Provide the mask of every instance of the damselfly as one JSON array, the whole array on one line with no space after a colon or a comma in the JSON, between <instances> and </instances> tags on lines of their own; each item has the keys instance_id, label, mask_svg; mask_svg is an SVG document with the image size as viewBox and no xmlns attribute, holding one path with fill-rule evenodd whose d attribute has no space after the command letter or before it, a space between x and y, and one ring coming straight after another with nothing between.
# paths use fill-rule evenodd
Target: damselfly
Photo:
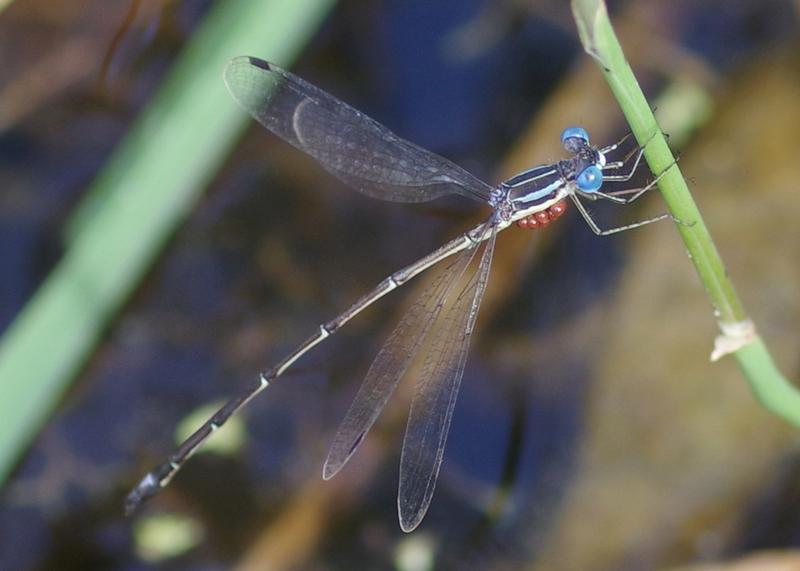
<instances>
[{"instance_id":1,"label":"damselfly","mask_svg":"<svg viewBox=\"0 0 800 571\"><path fill-rule=\"evenodd\" d=\"M628 204L653 187L659 177L644 187L613 192L601 191L604 181L630 181L642 158L643 146L614 163L606 159L623 141L601 148L591 145L586 131L578 126L565 129L560 139L570 158L529 169L493 187L449 161L396 136L385 127L322 90L268 62L252 57L238 57L231 61L224 72L225 83L236 101L267 129L317 160L327 171L369 197L396 202L423 202L454 193L490 206L492 212L485 221L412 264L390 275L336 318L325 323L280 362L260 374L256 383L228 402L133 489L125 501L128 513L168 484L184 464L215 430L309 351L379 299L437 263L447 261L444 268L409 309L379 351L335 436L323 468L323 479L331 478L348 462L379 415L414 358L421 353L422 365L416 384L401 453L398 504L400 526L410 532L421 522L431 501L466 360L468 346L489 275L496 235L514 223L523 228L539 228L561 216L570 198L595 234L606 235L667 218L669 214L602 231L590 216L580 199ZM477 263L471 264L482 247Z\"/></svg>"}]
</instances>

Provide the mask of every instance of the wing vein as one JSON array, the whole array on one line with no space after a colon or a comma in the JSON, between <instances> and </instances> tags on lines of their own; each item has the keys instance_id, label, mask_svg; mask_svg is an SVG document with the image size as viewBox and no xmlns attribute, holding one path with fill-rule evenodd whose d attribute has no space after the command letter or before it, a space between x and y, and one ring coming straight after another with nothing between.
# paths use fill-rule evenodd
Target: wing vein
<instances>
[{"instance_id":1,"label":"wing vein","mask_svg":"<svg viewBox=\"0 0 800 571\"><path fill-rule=\"evenodd\" d=\"M356 450L395 390L400 380L422 345L432 325L440 314L449 295L461 279L477 251L477 246L471 246L450 260L408 310L385 342L370 367L360 388L339 427L333 441L323 469L323 478L330 479L343 467Z\"/></svg>"},{"instance_id":2,"label":"wing vein","mask_svg":"<svg viewBox=\"0 0 800 571\"><path fill-rule=\"evenodd\" d=\"M276 135L317 160L321 166L339 179L365 194L379 199L400 202L424 202L449 194L457 194L488 203L491 196L491 187L465 170L446 159L399 137L384 126L333 96L296 76L270 63L251 57L236 57L225 69L225 83L236 101L257 120Z\"/></svg>"},{"instance_id":3,"label":"wing vein","mask_svg":"<svg viewBox=\"0 0 800 571\"><path fill-rule=\"evenodd\" d=\"M425 361L419 377L412 402L401 454L398 500L398 509L401 528L406 532L415 529L424 516L430 504L440 469L447 437L463 373L471 335L485 290L490 270L496 235L496 226L492 228L478 266L450 307L445 311L429 336Z\"/></svg>"}]
</instances>

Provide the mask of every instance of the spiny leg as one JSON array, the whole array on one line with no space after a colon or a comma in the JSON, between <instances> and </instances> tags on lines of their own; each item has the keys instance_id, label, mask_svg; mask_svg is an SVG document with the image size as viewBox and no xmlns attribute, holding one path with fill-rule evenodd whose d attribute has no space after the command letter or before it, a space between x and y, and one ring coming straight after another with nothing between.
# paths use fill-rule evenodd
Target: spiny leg
<instances>
[{"instance_id":1,"label":"spiny leg","mask_svg":"<svg viewBox=\"0 0 800 571\"><path fill-rule=\"evenodd\" d=\"M618 169L622 167L629 161L632 156L637 155L634 163L627 173L623 175L604 175L604 181L626 181L631 179L634 175L640 163L644 150L657 134L653 134L643 145L637 147L626 155L622 160L609 163L604 166L602 170L607 170ZM629 137L632 133L630 133L615 144L600 150L605 153L607 149L612 150L617 148L623 141Z\"/></svg>"},{"instance_id":2,"label":"spiny leg","mask_svg":"<svg viewBox=\"0 0 800 571\"><path fill-rule=\"evenodd\" d=\"M592 195L619 204L630 204L640 197L649 190L655 187L661 178L678 162L677 158L656 176L652 181L643 187L609 192L596 192ZM623 197L620 195L629 195L630 193L634 196ZM610 176L603 179L608 181Z\"/></svg>"},{"instance_id":3,"label":"spiny leg","mask_svg":"<svg viewBox=\"0 0 800 571\"><path fill-rule=\"evenodd\" d=\"M632 131L630 131L615 143L607 146L600 149L599 150L603 155L609 152L613 152L615 150L623 143L633 135Z\"/></svg>"},{"instance_id":4,"label":"spiny leg","mask_svg":"<svg viewBox=\"0 0 800 571\"><path fill-rule=\"evenodd\" d=\"M681 222L668 213L634 223L609 229L604 230L599 227L585 208L576 195L572 195L571 197L577 208L593 232L599 236L605 236L636 228L666 219L672 219L677 222Z\"/></svg>"},{"instance_id":5,"label":"spiny leg","mask_svg":"<svg viewBox=\"0 0 800 571\"><path fill-rule=\"evenodd\" d=\"M602 170L604 171L621 168L627 163L632 156L637 155L630 168L625 174L612 174L606 175L604 172L603 181L626 181L631 179L635 174L641 161L645 147L643 146L627 155L623 160L606 164Z\"/></svg>"}]
</instances>

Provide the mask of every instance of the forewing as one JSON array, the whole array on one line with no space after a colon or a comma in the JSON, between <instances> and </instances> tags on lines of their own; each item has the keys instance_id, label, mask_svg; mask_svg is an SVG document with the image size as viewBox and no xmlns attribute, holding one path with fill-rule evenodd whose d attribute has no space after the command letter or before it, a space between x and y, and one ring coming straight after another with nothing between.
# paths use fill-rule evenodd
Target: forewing
<instances>
[{"instance_id":1,"label":"forewing","mask_svg":"<svg viewBox=\"0 0 800 571\"><path fill-rule=\"evenodd\" d=\"M232 60L224 70L225 83L236 101L265 127L284 140L313 157L329 172L361 192L378 199L399 202L425 202L447 194L458 194L485 202L490 200L491 187L453 163L397 136L384 126L331 95L296 76L268 62L243 55Z\"/></svg>"}]
</instances>

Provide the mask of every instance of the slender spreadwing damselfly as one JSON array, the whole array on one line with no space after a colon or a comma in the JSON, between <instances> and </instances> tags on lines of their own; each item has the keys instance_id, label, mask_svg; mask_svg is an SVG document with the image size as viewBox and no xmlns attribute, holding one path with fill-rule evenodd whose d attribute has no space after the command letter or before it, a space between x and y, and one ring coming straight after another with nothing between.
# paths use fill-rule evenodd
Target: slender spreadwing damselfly
<instances>
[{"instance_id":1,"label":"slender spreadwing damselfly","mask_svg":"<svg viewBox=\"0 0 800 571\"><path fill-rule=\"evenodd\" d=\"M373 303L440 261L445 267L411 306L382 346L334 437L323 470L323 479L331 479L350 459L381 412L413 360L419 356L421 363L401 452L398 503L400 526L405 531L416 529L431 503L467 355L469 342L487 283L497 234L513 224L530 229L545 226L561 215L570 199L595 234L607 235L671 217L667 214L624 226L603 230L593 220L581 200L629 204L654 186L661 174L646 186L604 193L603 182L631 180L638 167L645 147L639 147L616 162L606 159L623 141L601 148L591 145L586 131L578 126L565 129L561 137L568 159L532 168L492 187L446 159L402 139L382 125L329 94L271 63L252 57L236 57L225 67L224 80L234 99L260 123L282 139L313 157L324 169L362 193L381 200L409 203L426 202L447 195L460 195L492 208L486 220L410 265L393 273L333 320L324 323L281 361L260 374L256 382L222 407L179 446L168 459L146 475L127 497L125 510L130 513L165 486L214 431L312 349Z\"/></svg>"}]
</instances>

